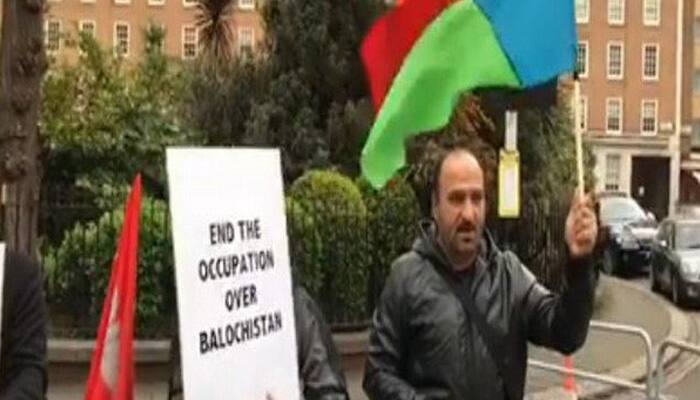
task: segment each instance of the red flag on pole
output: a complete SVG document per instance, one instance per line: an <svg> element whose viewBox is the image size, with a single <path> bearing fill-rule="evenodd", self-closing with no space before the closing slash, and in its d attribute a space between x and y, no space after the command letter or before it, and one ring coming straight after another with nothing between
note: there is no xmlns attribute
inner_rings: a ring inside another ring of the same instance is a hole
<svg viewBox="0 0 700 400"><path fill-rule="evenodd" d="M112 266L112 271L104 304L97 337L96 347L93 356L85 396L85 400L133 400L134 365L133 360L133 341L137 275L137 264L139 225L141 197L141 178L138 174L133 183L131 192L126 206L121 236Z"/></svg>

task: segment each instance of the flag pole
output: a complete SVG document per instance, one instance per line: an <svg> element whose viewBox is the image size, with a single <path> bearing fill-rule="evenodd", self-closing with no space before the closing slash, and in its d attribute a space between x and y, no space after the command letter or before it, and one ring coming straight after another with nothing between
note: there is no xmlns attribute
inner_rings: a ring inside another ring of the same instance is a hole
<svg viewBox="0 0 700 400"><path fill-rule="evenodd" d="M576 73L574 76L574 94L573 98L574 102L573 106L574 116L574 129L575 137L576 155L578 193L582 199L585 193L584 180L583 153L582 138L581 119L582 119L580 103L580 82Z"/></svg>

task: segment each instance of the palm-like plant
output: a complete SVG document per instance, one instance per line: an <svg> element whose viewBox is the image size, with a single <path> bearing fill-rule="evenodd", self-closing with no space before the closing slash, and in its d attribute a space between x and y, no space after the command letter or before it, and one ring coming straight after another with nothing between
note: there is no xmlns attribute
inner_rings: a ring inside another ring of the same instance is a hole
<svg viewBox="0 0 700 400"><path fill-rule="evenodd" d="M197 9L196 24L199 30L199 40L204 49L206 57L213 61L227 61L231 59L233 55L233 37L231 27L231 20L229 17L233 4L233 0L199 0L197 4Z"/></svg>

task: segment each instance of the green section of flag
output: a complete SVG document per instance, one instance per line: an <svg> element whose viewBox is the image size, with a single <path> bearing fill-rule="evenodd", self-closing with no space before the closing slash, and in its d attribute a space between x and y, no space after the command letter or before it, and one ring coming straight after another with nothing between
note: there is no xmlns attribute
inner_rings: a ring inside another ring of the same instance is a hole
<svg viewBox="0 0 700 400"><path fill-rule="evenodd" d="M424 132L433 131L446 125L461 95L476 88L493 86L519 88L520 83L500 45L488 20L473 0L460 0L448 8L430 24L411 50L385 99L362 152L361 163L363 175L377 188L382 187L405 162L404 142L407 138Z"/></svg>

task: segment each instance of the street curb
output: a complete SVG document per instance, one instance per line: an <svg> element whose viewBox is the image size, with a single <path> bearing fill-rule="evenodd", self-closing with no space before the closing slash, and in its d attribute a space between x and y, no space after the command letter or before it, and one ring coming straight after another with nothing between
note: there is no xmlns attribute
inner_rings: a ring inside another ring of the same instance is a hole
<svg viewBox="0 0 700 400"><path fill-rule="evenodd" d="M95 340L56 339L49 339L47 345L47 357L49 363L90 363L93 353L95 345ZM134 361L137 363L166 363L170 361L171 340L134 340Z"/></svg>
<svg viewBox="0 0 700 400"><path fill-rule="evenodd" d="M95 340L63 339L54 338L48 339L47 350L48 363L90 363L95 346ZM134 345L134 358L137 363L163 363L170 362L171 340L135 340ZM359 332L343 333L333 333L333 339L340 354L344 356L353 356L366 354L369 337L369 330L367 329Z"/></svg>
<svg viewBox="0 0 700 400"><path fill-rule="evenodd" d="M669 332L657 343L652 343L653 356L655 358L659 343L668 338L673 338L685 341L689 339L692 333L688 317L666 302L659 299L657 295L621 279L610 277L605 277L609 284L618 285L638 292L652 301L655 302L669 314ZM646 380L647 370L646 355L644 354L627 365L604 373L620 379L642 383ZM578 398L598 397L607 395L620 389L610 385L595 384L590 386L591 381L579 386ZM566 398L567 395L562 388L558 387L534 393L528 396L528 399L535 400L557 399ZM677 360L681 353L678 349L670 348L665 354L662 364L665 367Z"/></svg>

